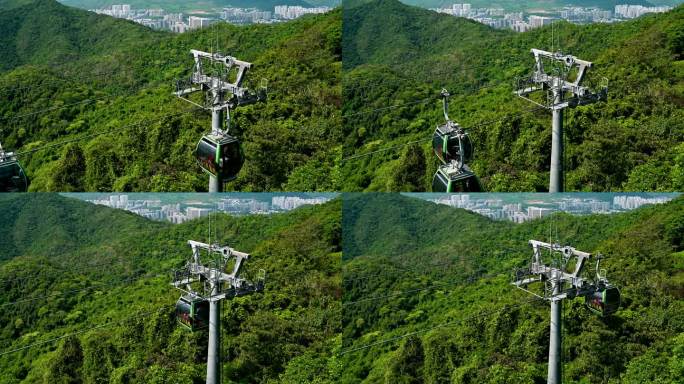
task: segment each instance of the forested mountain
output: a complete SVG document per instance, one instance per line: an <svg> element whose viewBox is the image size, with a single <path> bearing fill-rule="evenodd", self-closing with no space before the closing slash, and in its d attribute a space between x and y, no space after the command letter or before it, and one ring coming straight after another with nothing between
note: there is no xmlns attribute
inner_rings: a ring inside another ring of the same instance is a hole
<svg viewBox="0 0 684 384"><path fill-rule="evenodd" d="M553 240L592 253L601 252L605 257L601 265L610 281L621 289L622 307L615 315L602 317L592 314L580 299L564 300L562 360L564 383L672 383L682 377L684 363L684 201L681 197L665 205L652 206L621 214L576 216L561 213L522 224L489 220L474 213L395 194L363 194L345 200L343 204L343 342L341 362L346 368L340 383L541 383L546 381L549 334L549 305L510 285L513 269L528 264L533 254L527 240Z"/></svg>
<svg viewBox="0 0 684 384"><path fill-rule="evenodd" d="M339 179L335 158L341 153L342 135L338 113L341 103L340 71L341 61L341 11L337 10L324 15L310 16L286 23L238 27L222 23L206 29L180 34L157 32L129 21L98 15L62 5L53 0L5 1L0 8L0 45L4 59L0 65L0 140L4 148L18 153L31 181L30 191L181 191L206 190L208 178L197 165L192 153L202 134L210 131L210 114L172 96L177 80L188 77L192 68L190 49L221 52L254 63L246 84L254 89L266 80L271 91L267 103L247 106L232 112L231 132L242 140L246 161L239 178L226 186L228 190L336 190Z"/></svg>
<svg viewBox="0 0 684 384"><path fill-rule="evenodd" d="M548 187L551 140L551 114L513 95L518 79L529 76L535 63L530 48L561 50L594 63L587 76L586 85L595 86L605 78L608 82L608 101L565 110L565 144L566 190L583 191L631 190L644 191L680 191L684 185L684 71L684 5L664 14L648 15L631 21L612 24L575 25L564 22L522 33L491 29L475 22L405 5L395 0L377 0L344 8L343 18L343 125L345 132L343 189L349 191L427 191L438 162L431 150L429 140L437 125L444 123L439 92L444 87L451 92L450 117L468 130L475 146L475 158L470 165L480 177L486 189L493 191L545 191Z"/></svg>
<svg viewBox="0 0 684 384"><path fill-rule="evenodd" d="M135 215L51 194L0 195L0 210L3 223L0 239L0 355L0 383L163 383L205 383L207 331L189 332L176 324L173 308L180 293L170 285L172 269L181 267L191 253L187 240L207 241L209 219L205 218L176 225L149 221ZM337 200L320 206L302 208L282 214L235 217L219 214L211 216L212 240L252 254L244 272L252 279L258 269L266 269L266 285L263 292L224 301L222 319L224 380L231 383L270 383L333 382L341 367L332 356L340 341L340 220L341 202Z"/></svg>

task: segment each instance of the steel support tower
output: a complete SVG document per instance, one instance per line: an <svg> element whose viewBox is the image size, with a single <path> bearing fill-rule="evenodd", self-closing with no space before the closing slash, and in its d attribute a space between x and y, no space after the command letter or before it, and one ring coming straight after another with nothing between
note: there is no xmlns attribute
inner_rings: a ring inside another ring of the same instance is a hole
<svg viewBox="0 0 684 384"><path fill-rule="evenodd" d="M239 276L243 262L249 258L249 254L238 251L230 247L216 244L208 244L191 240L187 241L192 249L192 257L182 269L174 272L173 286L188 295L206 300L210 304L208 349L207 358L207 373L206 384L221 384L221 341L220 322L221 300L242 296L263 290L265 281L265 271L261 269L255 282L251 282ZM201 251L205 251L206 258L202 258ZM225 272L232 263L229 273Z"/></svg>
<svg viewBox="0 0 684 384"><path fill-rule="evenodd" d="M616 311L620 306L619 290L611 285L605 277L605 272L600 269L601 255L596 256L596 268L594 276L587 277L583 276L586 265L592 258L592 254L578 250L572 247L547 243L535 240L528 240L533 249L533 257L528 268L516 270L513 285L540 298L550 302L550 333L547 384L561 384L562 380L561 352L562 340L561 326L562 300L583 297L592 310L607 315ZM545 264L542 258L542 250L548 250L551 254L556 256L550 265ZM543 284L543 289L540 293L532 291L528 286L538 284ZM611 296L610 303L606 298L605 292L617 292L617 297ZM600 296L604 299L595 299Z"/></svg>
<svg viewBox="0 0 684 384"><path fill-rule="evenodd" d="M192 49L191 53L194 60L193 72L189 81L177 81L175 95L180 98L196 106L212 112L212 127L210 135L219 140L224 137L229 135L230 127L230 110L240 106L266 100L266 88L263 84L256 93L251 93L249 89L243 85L246 74L253 67L251 63L239 60L235 57L222 55L218 53L210 53ZM210 193L223 191L223 181L214 175L210 175L209 188ZM205 102L201 103L189 99L190 95L197 92L205 93ZM223 124L224 120L226 123L225 130Z"/></svg>
<svg viewBox="0 0 684 384"><path fill-rule="evenodd" d="M603 79L600 90L595 92L584 86L580 85L584 79L587 69L592 68L592 63L560 52L553 53L537 49L531 49L535 59L535 67L531 77L518 82L517 89L514 93L518 96L542 107L552 110L552 150L551 155L549 193L563 192L564 188L563 150L563 110L607 99L607 79ZM546 92L546 101L533 100L530 96L541 91ZM552 74L545 73L544 62L550 63L552 68ZM570 81L571 76L575 79Z"/></svg>

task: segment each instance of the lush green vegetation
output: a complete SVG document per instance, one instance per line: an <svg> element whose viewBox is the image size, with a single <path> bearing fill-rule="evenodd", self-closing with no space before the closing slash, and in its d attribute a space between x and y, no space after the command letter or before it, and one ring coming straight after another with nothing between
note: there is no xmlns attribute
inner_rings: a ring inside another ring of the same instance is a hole
<svg viewBox="0 0 684 384"><path fill-rule="evenodd" d="M203 383L206 371L207 332L190 333L176 324L173 307L180 293L169 285L171 269L180 267L190 254L187 239L206 240L208 221L204 219L176 225L148 221L130 213L101 207L51 194L1 195L0 210L3 222L0 238L0 341L2 352L67 335L72 336L1 356L0 361L0 383ZM222 317L225 383L271 383L334 382L341 368L333 354L340 345L341 247L341 201L337 200L321 206L301 208L288 213L265 216L232 217L220 214L212 217L212 226L217 232L217 241L252 254L245 271L252 278L257 269L265 269L268 276L264 292L225 301Z"/></svg>
<svg viewBox="0 0 684 384"><path fill-rule="evenodd" d="M3 148L26 153L20 158L31 181L32 191L201 191L207 188L208 178L195 163L192 153L201 136L210 130L210 115L172 96L177 79L189 76L192 66L190 49L219 50L253 63L248 85L255 88L265 78L271 90L267 103L248 106L233 112L231 131L242 140L246 161L239 178L227 185L227 190L338 190L340 180L338 168L342 137L338 112L341 104L340 68L341 64L341 10L275 25L233 26L223 23L211 28L179 35L157 32L125 20L115 19L64 6L53 0L36 0L31 2L7 3L0 10L0 48L3 58L0 68L0 126Z"/></svg>
<svg viewBox="0 0 684 384"><path fill-rule="evenodd" d="M576 216L559 214L523 224L491 221L474 213L395 194L364 194L345 199L343 207L343 344L341 362L346 367L341 383L546 383L546 364L548 353L548 306L510 285L512 270L529 262L533 251L526 242L530 239L553 239L585 251L602 253L605 257L601 265L610 281L622 290L622 309L613 316L598 317L585 308L582 299L565 300L563 315L563 383L675 383L682 378L684 363L684 199L680 198L665 205L646 207L627 213L608 215ZM404 336L391 342L378 342Z"/></svg>
<svg viewBox="0 0 684 384"><path fill-rule="evenodd" d="M612 24L575 25L562 23L524 33L491 29L475 22L404 5L395 0L379 0L345 8L343 14L343 126L345 133L344 156L362 155L414 141L426 140L407 148L398 148L343 161L344 191L428 191L438 162L431 150L429 140L437 124L444 124L438 92L445 87L452 93L450 117L468 129L475 145L475 158L471 165L489 191L547 191L551 146L551 114L545 111L530 111L534 105L513 95L515 80L530 75L534 62L530 48L550 49L554 47L596 64L588 73L586 84L595 86L605 77L609 82L609 101L567 110L565 114L565 144L566 190L583 191L671 191L684 189L684 5L666 14L650 15L627 22ZM416 176L409 178L396 177L408 168ZM415 155L416 146L423 150L425 161Z"/></svg>

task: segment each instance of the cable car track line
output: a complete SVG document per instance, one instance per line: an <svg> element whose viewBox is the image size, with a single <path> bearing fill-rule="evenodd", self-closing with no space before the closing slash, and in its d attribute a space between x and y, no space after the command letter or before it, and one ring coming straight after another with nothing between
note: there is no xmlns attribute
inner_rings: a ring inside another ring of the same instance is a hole
<svg viewBox="0 0 684 384"><path fill-rule="evenodd" d="M361 154L353 155L342 159L342 162L372 155L374 154L391 150L418 143L430 141L434 138L430 137L428 138L422 139L400 144L385 148ZM469 130L470 129L475 128L480 128L486 126L509 119L522 116L526 113L531 112L538 110L544 110L547 108L537 106L516 114L507 115L501 118L494 120L487 121L470 126Z"/></svg>
<svg viewBox="0 0 684 384"><path fill-rule="evenodd" d="M381 111L399 108L411 105L421 104L432 100L436 100L438 98L433 96L423 99L415 101L390 106L364 111L341 115L342 118L346 118L359 115L367 114L371 114L376 112Z"/></svg>
<svg viewBox="0 0 684 384"><path fill-rule="evenodd" d="M6 355L24 350L40 345L51 343L58 340L63 339L67 337L78 335L93 330L103 328L114 325L123 323L129 319L123 319L125 320L111 322L102 324L75 332L70 333L51 339L39 342L33 343L23 347L13 349L0 352L0 356ZM143 318L155 313L162 312L162 311L173 307L172 306L165 306L156 310L141 314L136 315Z"/></svg>
<svg viewBox="0 0 684 384"><path fill-rule="evenodd" d="M169 117L176 117L184 114L193 112L201 108L195 107L188 110L165 115L158 118L153 119L130 124L114 129L85 135L85 136L77 138L69 139L56 143L50 143L34 149L14 153L17 156L22 156L50 148L60 146L85 139L116 132L122 131L128 128L138 126L144 123L148 123L157 122Z"/></svg>
<svg viewBox="0 0 684 384"><path fill-rule="evenodd" d="M30 298L0 304L0 308L12 305L15 305L47 298L59 296L67 294L77 293L99 288L111 286L117 286L123 283L132 282L142 281L143 280L157 278L167 276L164 274L150 274L146 275L141 275L134 277L126 279L94 285L84 288L71 290L62 292L57 292L48 295L34 296Z"/></svg>
<svg viewBox="0 0 684 384"><path fill-rule="evenodd" d="M503 309L513 309L540 299L534 298L512 305L505 305L498 309L474 315L468 316L462 319L447 322L421 330L408 333L402 335L360 346L340 351L339 355L343 355L349 353L396 341L410 336L430 331L436 329L456 325L478 318L483 318L491 315Z"/></svg>
<svg viewBox="0 0 684 384"><path fill-rule="evenodd" d="M442 288L460 284L465 282L468 284L472 284L476 281L481 279L505 276L505 274L499 273L488 274L477 276L469 276L468 278L448 281L441 283L433 283L433 285L427 287L400 291L392 294L381 296L377 296L361 299L355 301L345 302L342 303L343 306L347 306L370 301L381 300L394 297L402 296L408 293L411 293L430 290L438 288Z"/></svg>

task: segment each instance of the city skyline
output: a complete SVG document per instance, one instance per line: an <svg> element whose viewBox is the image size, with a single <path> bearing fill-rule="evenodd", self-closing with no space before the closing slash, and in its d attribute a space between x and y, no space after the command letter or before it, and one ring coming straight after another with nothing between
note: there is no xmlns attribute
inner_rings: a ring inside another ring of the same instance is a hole
<svg viewBox="0 0 684 384"><path fill-rule="evenodd" d="M560 193L556 194L540 193L488 193L454 194L420 193L405 193L404 195L470 211L495 220L505 220L520 223L544 217L557 212L563 212L575 215L602 214L610 214L629 211L647 205L665 203L681 195L680 193L588 193Z"/></svg>
<svg viewBox="0 0 684 384"><path fill-rule="evenodd" d="M637 18L649 13L663 13L672 10L673 6L649 6L626 4L617 4L614 8L608 9L597 6L573 6L569 5L558 8L525 10L512 12L502 7L491 8L487 7L475 7L470 3L453 3L446 6L429 9L435 12L446 14L456 17L461 17L470 19L494 28L503 29L508 29L518 32L524 32L547 25L559 20L577 24L598 23L613 23Z"/></svg>
<svg viewBox="0 0 684 384"><path fill-rule="evenodd" d="M177 33L182 33L193 30L207 27L215 23L223 21L228 23L240 25L251 24L270 24L293 20L308 14L319 14L329 12L333 8L325 6L303 6L275 5L273 9L267 10L254 7L225 7L221 9L209 9L187 13L181 12L168 12L162 8L135 8L128 4L114 4L101 8L87 9L91 12L132 21L150 28L160 30L166 30Z"/></svg>
<svg viewBox="0 0 684 384"><path fill-rule="evenodd" d="M68 197L111 208L124 210L155 221L165 221L177 224L207 216L213 213L224 213L235 216L260 214L265 215L293 210L302 206L322 204L335 198L340 194L334 193L232 193L210 194L184 193L61 193L62 196Z"/></svg>

